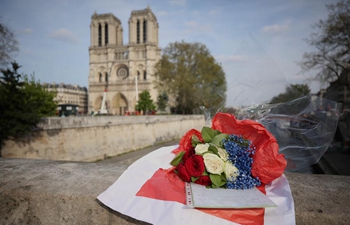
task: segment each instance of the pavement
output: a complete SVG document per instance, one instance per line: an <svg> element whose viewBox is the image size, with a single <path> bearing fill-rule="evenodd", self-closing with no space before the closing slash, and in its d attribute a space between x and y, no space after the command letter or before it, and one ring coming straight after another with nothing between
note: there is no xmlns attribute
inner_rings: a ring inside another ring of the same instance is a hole
<svg viewBox="0 0 350 225"><path fill-rule="evenodd" d="M100 161L98 162L101 163L114 163L130 165L137 160L147 154L153 151L162 147L172 146L180 144L179 143L180 139L176 140L174 140L157 144L157 145L150 146L139 150L137 150L124 154L110 158Z"/></svg>

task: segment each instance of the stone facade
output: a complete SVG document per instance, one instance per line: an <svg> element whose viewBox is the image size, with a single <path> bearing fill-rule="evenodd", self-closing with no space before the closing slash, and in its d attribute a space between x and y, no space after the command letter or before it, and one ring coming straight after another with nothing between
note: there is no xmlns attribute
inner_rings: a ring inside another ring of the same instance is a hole
<svg viewBox="0 0 350 225"><path fill-rule="evenodd" d="M154 102L157 96L157 91L154 89L152 73L153 75L154 66L160 58L160 49L158 46L158 32L159 26L155 16L149 7L143 10L132 11L129 21L129 44L123 45L123 28L120 20L112 14L100 14L94 13L91 18L90 30L91 34L91 41L89 49L90 60L89 81L89 113L94 112L98 112L101 108L103 97L105 92L106 107L108 114L122 115L126 112L134 112L138 98L138 94L145 90L149 91Z"/></svg>
<svg viewBox="0 0 350 225"><path fill-rule="evenodd" d="M42 84L45 89L49 91L53 91L57 92L57 95L54 100L58 101L58 105L67 104L73 104L78 105L79 109L79 114L86 114L88 111L88 92L86 87L81 87L77 85L73 85L61 83L60 84L52 83L44 83Z"/></svg>

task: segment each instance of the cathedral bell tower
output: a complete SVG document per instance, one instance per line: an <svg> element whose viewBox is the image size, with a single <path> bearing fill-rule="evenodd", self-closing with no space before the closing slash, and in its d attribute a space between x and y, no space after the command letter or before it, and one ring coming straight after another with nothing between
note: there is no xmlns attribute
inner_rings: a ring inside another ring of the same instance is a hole
<svg viewBox="0 0 350 225"><path fill-rule="evenodd" d="M91 40L89 50L90 59L89 86L89 113L105 113L117 115L123 115L135 112L135 107L137 103L139 94L145 90L149 91L154 102L157 100L157 91L154 87L153 82L154 65L160 60L160 49L158 46L158 21L149 6L145 9L132 11L129 20L129 43L124 46L123 39L123 28L120 20L112 14L100 14L94 13L91 18L90 31Z"/></svg>
<svg viewBox="0 0 350 225"><path fill-rule="evenodd" d="M158 46L158 30L159 28L156 17L148 6L145 10L133 11L132 10L131 16L129 20L129 44L151 44L157 46Z"/></svg>

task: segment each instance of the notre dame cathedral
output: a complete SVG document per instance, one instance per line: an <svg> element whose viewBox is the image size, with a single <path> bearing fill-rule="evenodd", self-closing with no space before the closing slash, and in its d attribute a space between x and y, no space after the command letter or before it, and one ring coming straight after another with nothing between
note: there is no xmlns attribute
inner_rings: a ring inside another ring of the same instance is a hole
<svg viewBox="0 0 350 225"><path fill-rule="evenodd" d="M117 115L122 115L126 113L135 111L135 107L138 99L138 94L145 90L149 91L154 102L157 96L157 92L153 87L153 79L152 75L155 65L160 58L160 49L158 46L158 32L159 26L156 17L148 6L145 10L132 11L129 21L129 39L128 44L124 45L123 40L123 28L120 20L112 14L100 14L94 13L91 18L90 30L91 34L91 41L89 49L89 54L90 58L89 67L89 113L100 111L104 96L105 98L105 108L107 113Z"/></svg>

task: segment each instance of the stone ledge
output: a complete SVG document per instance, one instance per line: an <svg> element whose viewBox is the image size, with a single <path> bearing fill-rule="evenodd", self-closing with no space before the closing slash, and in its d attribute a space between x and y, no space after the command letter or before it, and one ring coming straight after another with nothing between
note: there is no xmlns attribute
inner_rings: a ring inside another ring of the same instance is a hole
<svg viewBox="0 0 350 225"><path fill-rule="evenodd" d="M114 183L126 168L126 165L73 162L41 160L23 159L0 159L0 214L0 224L123 224L146 224L111 210L99 203L96 197ZM292 190L295 206L297 224L350 224L350 177L344 176L286 173Z"/></svg>

